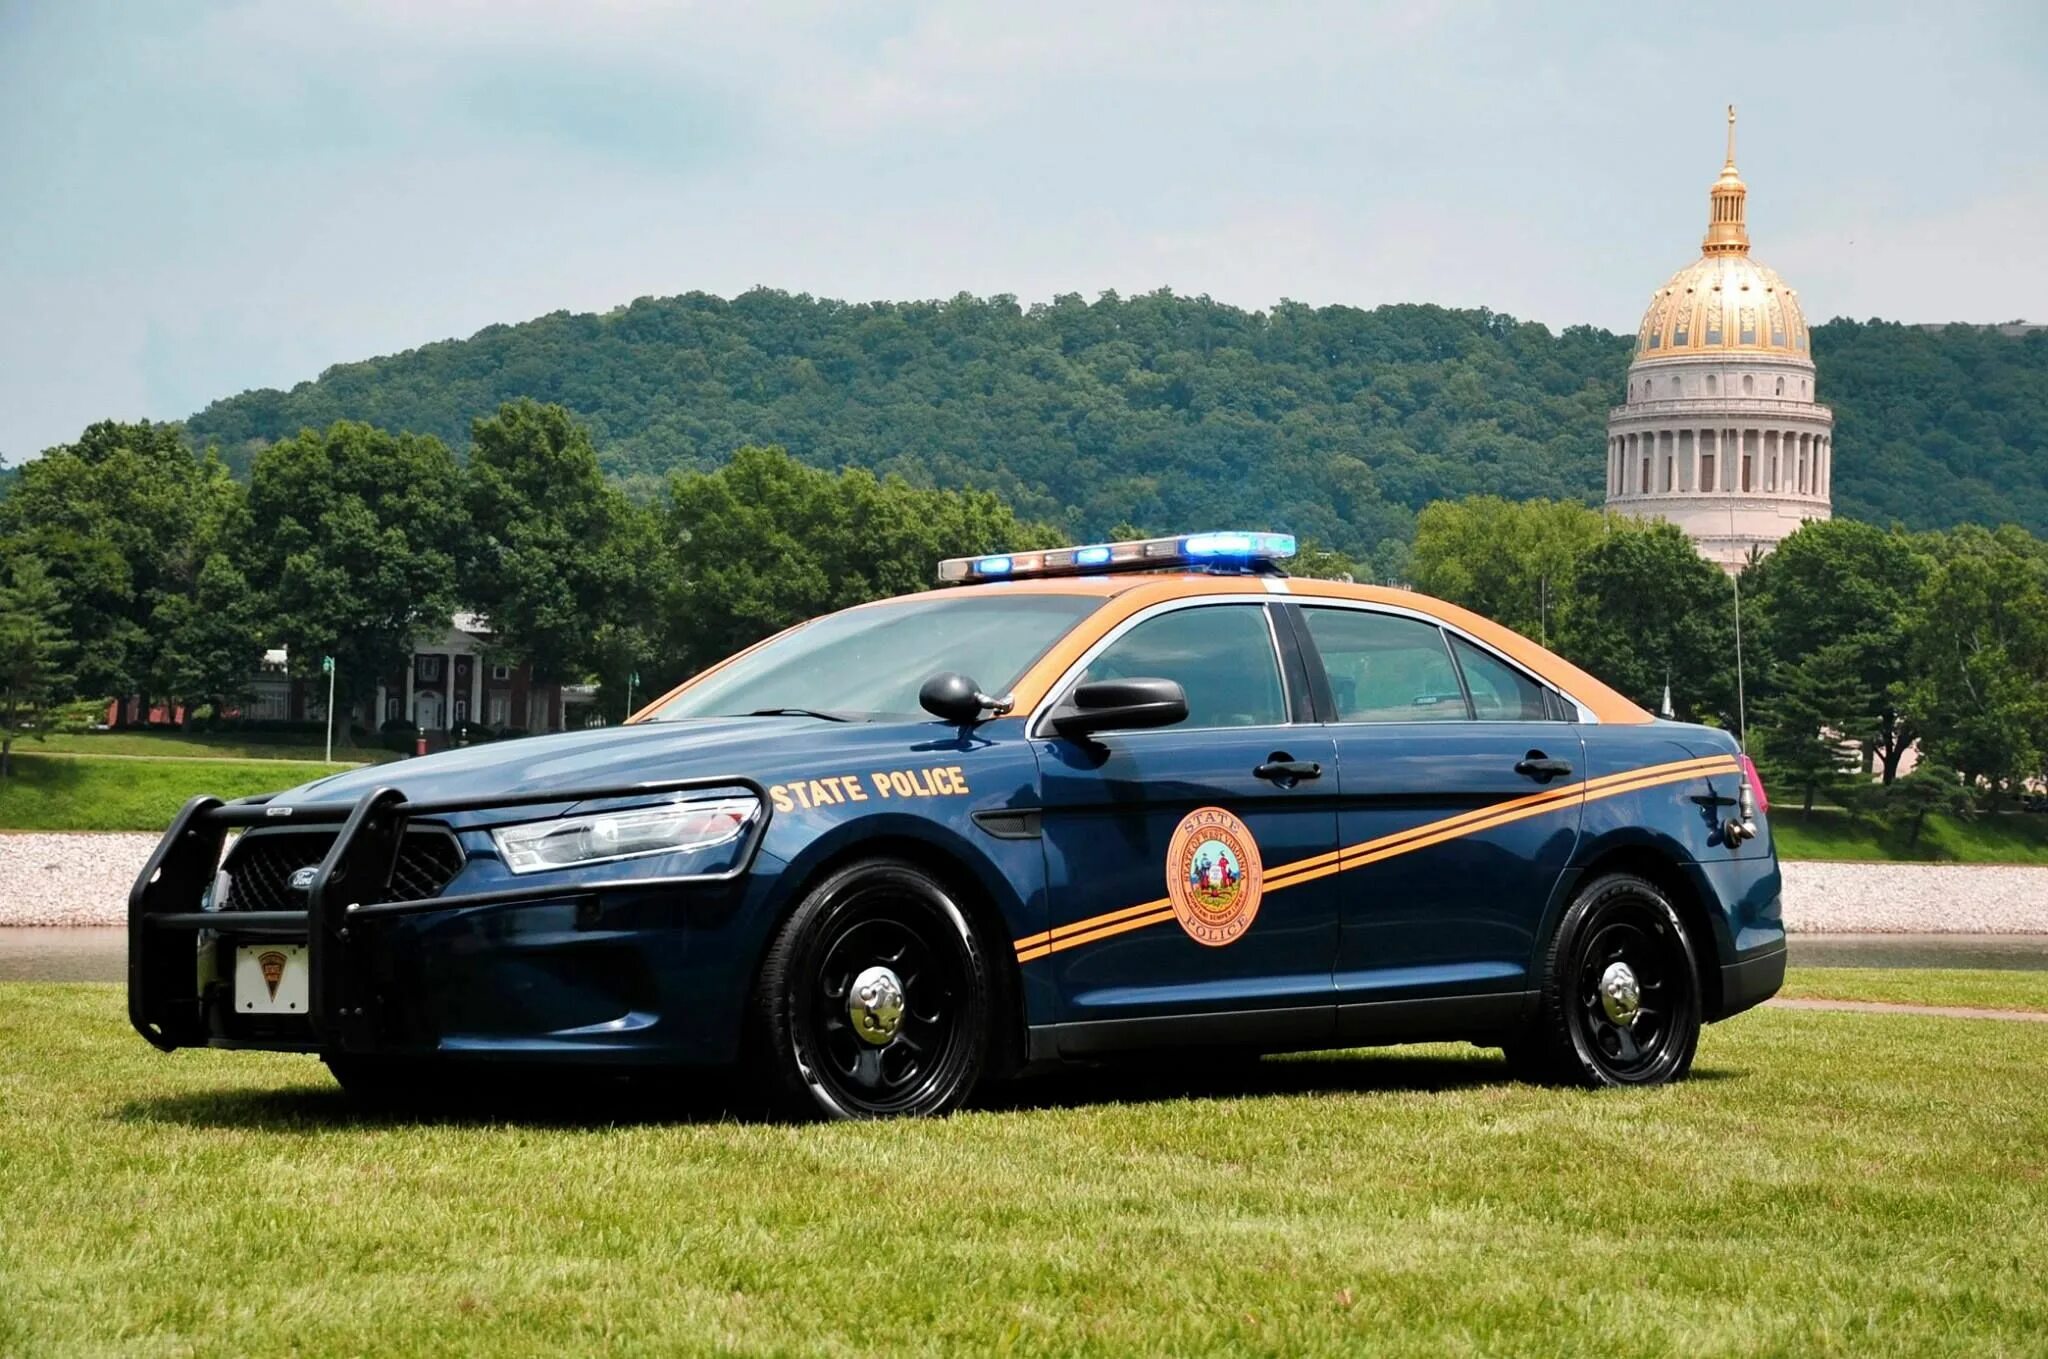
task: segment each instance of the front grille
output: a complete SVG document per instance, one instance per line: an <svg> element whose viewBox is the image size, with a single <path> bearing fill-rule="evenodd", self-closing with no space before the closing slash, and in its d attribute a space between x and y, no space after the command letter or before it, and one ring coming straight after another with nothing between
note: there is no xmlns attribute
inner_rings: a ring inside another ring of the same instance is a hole
<svg viewBox="0 0 2048 1359"><path fill-rule="evenodd" d="M229 853L224 864L229 884L223 910L300 910L306 906L306 893L291 889L290 880L296 870L321 863L336 836L329 831L256 832L243 836ZM383 900L413 900L437 896L462 867L465 858L454 837L446 831L421 828L405 832L386 890L377 897Z"/></svg>

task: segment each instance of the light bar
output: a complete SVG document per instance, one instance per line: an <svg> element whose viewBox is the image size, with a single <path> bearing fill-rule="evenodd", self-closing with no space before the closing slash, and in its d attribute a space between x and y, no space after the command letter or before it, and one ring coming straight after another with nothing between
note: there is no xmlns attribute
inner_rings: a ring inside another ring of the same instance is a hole
<svg viewBox="0 0 2048 1359"><path fill-rule="evenodd" d="M945 559L939 563L938 578L944 584L1181 567L1210 571L1276 569L1272 564L1294 556L1298 547L1292 534L1249 531L1215 531L1176 536L1028 552L1017 552Z"/></svg>

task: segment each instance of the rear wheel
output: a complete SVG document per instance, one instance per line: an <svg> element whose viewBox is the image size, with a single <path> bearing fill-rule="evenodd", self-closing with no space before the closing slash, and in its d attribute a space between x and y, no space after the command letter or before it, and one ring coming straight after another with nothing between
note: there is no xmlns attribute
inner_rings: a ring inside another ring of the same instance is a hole
<svg viewBox="0 0 2048 1359"><path fill-rule="evenodd" d="M1560 922L1544 957L1539 1016L1529 1030L1506 1047L1510 1063L1524 1079L1592 1087L1659 1085L1685 1076L1696 1052L1701 1023L1699 975L1694 949L1671 903L1655 885L1637 876L1617 874L1599 878L1582 890Z"/></svg>
<svg viewBox="0 0 2048 1359"><path fill-rule="evenodd" d="M839 870L808 894L778 933L763 964L755 1004L756 1036L763 1058L760 1074L778 1106L790 1112L838 1119L945 1114L969 1097L985 1066L991 1022L992 968L982 944L946 888L924 870L900 861L874 860Z"/></svg>

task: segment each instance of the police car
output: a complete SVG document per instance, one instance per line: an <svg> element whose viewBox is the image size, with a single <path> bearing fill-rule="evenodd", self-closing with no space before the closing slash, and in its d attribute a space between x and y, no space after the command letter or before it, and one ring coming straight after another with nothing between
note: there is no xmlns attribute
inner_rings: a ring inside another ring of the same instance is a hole
<svg viewBox="0 0 2048 1359"><path fill-rule="evenodd" d="M1226 532L947 560L936 590L856 607L795 626L703 672L618 727L499 743L344 773L271 797L187 804L130 896L130 1018L151 1044L317 1052L351 1092L507 1062L679 1068L740 1065L789 1110L841 1117L943 1113L991 1079L1046 1064L1169 1051L1183 1058L1443 1039L1499 1046L1524 1077L1592 1086L1658 1085L1688 1072L1702 1028L1773 995L1784 975L1779 872L1757 773L1725 732L1658 719L1543 647L1462 609L1411 592L1287 576L1288 535Z"/></svg>

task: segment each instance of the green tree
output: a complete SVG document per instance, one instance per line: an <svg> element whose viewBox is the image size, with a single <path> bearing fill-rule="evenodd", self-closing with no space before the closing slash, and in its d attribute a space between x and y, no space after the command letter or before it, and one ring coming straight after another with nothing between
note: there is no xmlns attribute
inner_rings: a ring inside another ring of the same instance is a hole
<svg viewBox="0 0 2048 1359"><path fill-rule="evenodd" d="M1284 564L1290 574L1310 578L1341 580L1354 580L1369 579L1368 569L1346 554L1327 548L1310 540L1299 542L1296 557Z"/></svg>
<svg viewBox="0 0 2048 1359"><path fill-rule="evenodd" d="M418 634L445 629L456 603L455 554L468 531L456 461L439 439L388 432L341 420L322 432L307 431L263 450L253 462L249 494L251 578L263 582L271 611L269 643L288 647L295 670L309 676L324 654L337 658L337 705L351 707L404 664Z"/></svg>
<svg viewBox="0 0 2048 1359"><path fill-rule="evenodd" d="M89 695L175 697L161 689L163 633L154 624L157 609L192 590L211 529L231 513L241 493L217 457L193 454L174 425L104 422L89 427L76 443L55 448L21 468L18 482L0 506L0 542L43 559L67 610L78 690Z"/></svg>
<svg viewBox="0 0 2048 1359"><path fill-rule="evenodd" d="M162 636L158 659L163 692L180 698L188 728L196 706L204 702L219 716L226 707L248 698L264 645L261 600L236 562L223 550L208 554L189 593L165 598L156 611L154 626Z"/></svg>
<svg viewBox="0 0 2048 1359"><path fill-rule="evenodd" d="M1681 531L1664 521L1639 524L1616 521L1604 538L1580 559L1576 581L1561 625L1560 652L1647 708L1658 709L1668 682L1677 716L1687 720L1729 715L1734 705L1733 590L1728 576L1701 557Z"/></svg>
<svg viewBox="0 0 2048 1359"><path fill-rule="evenodd" d="M1461 605L1527 635L1547 642L1560 606L1570 597L1580 561L1607 533L1605 516L1576 502L1539 500L1517 503L1494 496L1478 496L1455 502L1441 501L1425 506L1417 518L1411 565L1412 579L1418 589Z"/></svg>
<svg viewBox="0 0 2048 1359"><path fill-rule="evenodd" d="M1827 647L1841 650L1831 665L1846 666L1843 683L1852 683L1857 702L1853 710L1837 706L1824 720L1838 723L1857 711L1867 713L1862 726L1835 728L1861 743L1888 785L1896 776L1900 759L1919 737L1918 725L1905 706L1910 670L1908 639L1919 594L1932 563L1908 536L1849 520L1808 521L1741 577L1746 621L1753 654L1769 663L1758 667L1758 696L1768 704L1776 688L1792 681L1773 672L1801 665Z"/></svg>
<svg viewBox="0 0 2048 1359"><path fill-rule="evenodd" d="M718 472L677 476L672 483L663 534L671 553L666 605L665 670L685 674L791 624L824 612L932 586L941 557L1061 544L1064 538L1042 527L1024 524L992 493L927 490L853 469L835 475L804 466L781 449L745 448Z"/></svg>
<svg viewBox="0 0 2048 1359"><path fill-rule="evenodd" d="M1991 531L1967 525L1934 542L1938 562L1922 590L1909 645L1914 678L1909 687L1908 706L1919 715L1928 758L1957 770L1967 785L1981 779L1992 795L2013 791L2048 764L2048 555L2041 544L2015 527Z"/></svg>
<svg viewBox="0 0 2048 1359"><path fill-rule="evenodd" d="M38 558L24 554L12 554L0 575L0 778L12 776L12 746L24 729L39 737L50 723L53 705L63 697L71 678L64 671L65 656L71 649L60 623L63 607L55 584Z"/></svg>
<svg viewBox="0 0 2048 1359"><path fill-rule="evenodd" d="M523 401L504 405L491 417L474 422L464 485L470 528L461 585L471 607L489 623L499 643L531 663L538 678L559 681L579 678L605 659L623 657L628 670L637 660L624 628L649 612L648 584L653 532L652 515L605 482L586 431L562 407Z"/></svg>
<svg viewBox="0 0 2048 1359"><path fill-rule="evenodd" d="M1774 786L1796 789L1801 802L1801 820L1809 819L1816 797L1844 789L1860 771L1863 761L1849 733L1871 731L1879 701L1865 683L1863 669L1865 658L1855 642L1839 642L1821 647L1781 669L1773 694L1757 706L1753 743Z"/></svg>
<svg viewBox="0 0 2048 1359"><path fill-rule="evenodd" d="M1917 846L1927 818L1936 814L1968 819L1975 814L1975 802L1964 780L1955 770L1930 762L1921 762L1909 773L1883 789L1880 806L1886 822L1895 830L1904 830L1908 846Z"/></svg>

